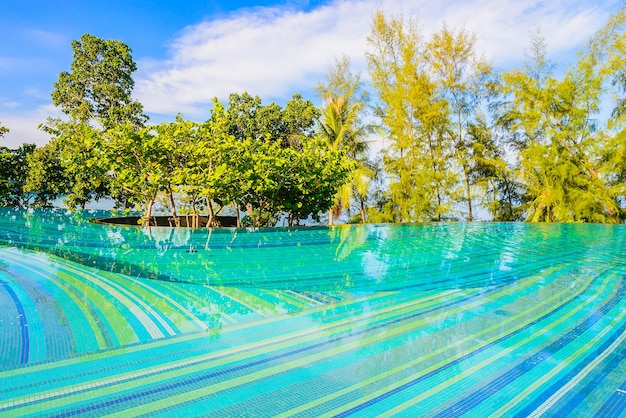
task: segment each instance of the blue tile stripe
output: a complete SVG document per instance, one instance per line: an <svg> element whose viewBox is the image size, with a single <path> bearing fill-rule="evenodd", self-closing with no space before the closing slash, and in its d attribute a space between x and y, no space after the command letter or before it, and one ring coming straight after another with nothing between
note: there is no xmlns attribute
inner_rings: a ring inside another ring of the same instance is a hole
<svg viewBox="0 0 626 418"><path fill-rule="evenodd" d="M380 324L371 330L378 329L385 329L386 327L400 322L400 320L403 322L413 323L413 320L418 318L415 316L404 316L400 318L396 320L390 321L384 324ZM450 309L445 309L445 302L439 304L438 310L445 312ZM499 291L504 294L506 294L508 289L499 288ZM125 400L129 398L125 395L123 395L123 398L118 398L118 400L122 399ZM169 384L170 388L172 386L173 382L170 381ZM351 335L356 336L354 332L352 332ZM192 385L193 381L190 381L188 383ZM103 407L112 406L108 404ZM151 387L150 390L154 390L154 387ZM82 406L81 409L85 409L85 406ZM499 300L497 298L494 303L495 303ZM432 310L426 312L433 312ZM241 367L238 368L241 370ZM496 289L492 290L495 291ZM424 314L424 312L421 313ZM482 293L484 292L479 292Z"/></svg>
<svg viewBox="0 0 626 418"><path fill-rule="evenodd" d="M623 416L626 409L626 385L623 385L612 395L594 416L598 418L612 417L616 417Z"/></svg>
<svg viewBox="0 0 626 418"><path fill-rule="evenodd" d="M18 221L5 222L0 215L0 240L11 247L0 247L0 268L14 294L1 287L0 295L6 307L0 309L0 335L8 341L14 360L0 366L0 414L22 416L124 415L129 416L336 416L499 415L591 416L624 414L626 369L626 297L626 229L622 227L494 224L485 225L371 226L283 233L214 233L209 244L204 230L185 234L199 251L191 255L163 237L173 232L159 231L159 247L140 229L106 229L65 224L62 247L52 222L27 228ZM30 355L24 364L20 364L23 327L29 330ZM44 357L33 357L33 338L47 338ZM104 231L114 231L120 246L102 246ZM15 298L21 303L27 328L17 320ZM45 312L37 330L32 321ZM54 333L64 325L73 332ZM167 281L149 281L146 277L159 277ZM41 250L51 255L16 248Z"/></svg>
<svg viewBox="0 0 626 418"><path fill-rule="evenodd" d="M18 314L19 321L19 325L21 329L21 347L19 360L19 364L27 364L29 360L30 347L30 343L28 327L28 320L26 316L26 313L17 295L9 285L7 282L2 282L1 284L4 289L11 298L12 299Z"/></svg>
<svg viewBox="0 0 626 418"><path fill-rule="evenodd" d="M115 405L130 401L136 402L143 398L152 396L154 394L181 388L218 377L241 373L248 369L269 364L276 361L333 344L339 342L362 335L377 329L381 329L391 324L408 321L409 322L416 318L425 314L441 310L456 305L469 302L476 299L476 295L469 296L455 299L443 304L438 304L436 307L421 311L412 315L399 317L387 322L364 328L360 331L337 337L331 340L324 340L318 343L301 347L297 349L271 356L265 356L261 359L250 362L246 362L235 366L222 369L218 371L194 376L193 378L186 379L184 374L181 374L182 379L174 381L161 382L156 386L152 386L147 390L139 392L136 391L130 396L123 395L118 397L112 397L107 401L81 407L80 409L92 412ZM73 415L76 411L69 411L68 414Z"/></svg>
<svg viewBox="0 0 626 418"><path fill-rule="evenodd" d="M585 320L556 341L526 359L521 363L490 382L482 388L461 399L454 405L436 415L437 418L453 415L461 415L466 413L488 399L494 394L511 384L519 377L529 372L535 367L550 358L556 353L578 338L600 320L606 313L617 305L626 296L626 283L625 279L620 279L620 284L617 293L598 310L594 312ZM578 373L583 366L579 363L578 367L573 369L560 380L555 383L549 391L545 391L532 403L514 416L518 418L526 417L540 405L556 390ZM590 361L607 348L608 345L626 329L626 323L614 332L612 338L596 348L585 361Z"/></svg>
<svg viewBox="0 0 626 418"><path fill-rule="evenodd" d="M588 379L588 383L580 388L579 391L570 396L566 401L556 405L555 410L555 416L566 416L568 412L574 410L596 389L603 386L604 382L608 377L622 362L626 361L626 345L621 343L617 350L613 351L607 360L603 362L603 367L595 369ZM577 368L577 370L582 369L585 364L590 364L597 356L599 350L595 350L596 352L584 359ZM619 397L626 394L626 384L614 391L613 397ZM572 378L573 373L569 373L566 378L559 379L559 384L563 385ZM556 384L549 389L551 393L555 393L559 388ZM610 397L600 411L602 411L606 406L612 402ZM605 349L609 344L611 340L607 340L603 345ZM623 333L626 324L619 328ZM625 409L620 409L619 414L623 413ZM603 416L610 416L609 413Z"/></svg>
<svg viewBox="0 0 626 418"><path fill-rule="evenodd" d="M583 298L583 294L579 294L575 299L572 299L563 304L557 306L549 312L510 333L505 334L496 340L456 359L437 369L423 375L391 390L381 394L361 404L355 406L335 416L339 417L346 417L363 410L371 407L380 402L412 387L419 383L423 382L429 378L455 366L489 348L495 346L513 336L537 324L578 301ZM454 406L450 411L443 412L441 416L448 416L452 413L456 415L458 406ZM599 275L587 287L585 291L591 288L594 283L600 279ZM464 408L468 401L465 399L458 403ZM470 399L474 406L479 403ZM493 391L488 392L493 394ZM484 397L480 401L484 400Z"/></svg>

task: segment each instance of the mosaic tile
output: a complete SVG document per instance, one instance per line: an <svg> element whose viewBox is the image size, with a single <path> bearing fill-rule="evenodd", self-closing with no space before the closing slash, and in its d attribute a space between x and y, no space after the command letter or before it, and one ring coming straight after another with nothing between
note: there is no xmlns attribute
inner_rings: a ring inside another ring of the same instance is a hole
<svg viewBox="0 0 626 418"><path fill-rule="evenodd" d="M0 214L0 416L105 416L346 416L350 415L449 416L468 415L619 416L626 412L626 230L623 226L492 224L368 225L324 229L213 231L207 246L207 230L185 231L184 240L172 231L159 231L160 246L142 228L101 226L45 212L4 215ZM114 236L126 244L110 246L106 228L116 228ZM191 243L198 253L183 252ZM53 222L66 222L60 231Z"/></svg>

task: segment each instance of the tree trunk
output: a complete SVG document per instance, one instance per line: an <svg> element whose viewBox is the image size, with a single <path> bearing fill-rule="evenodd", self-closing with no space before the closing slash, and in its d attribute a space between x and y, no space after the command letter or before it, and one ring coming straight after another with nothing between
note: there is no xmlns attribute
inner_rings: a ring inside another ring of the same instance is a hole
<svg viewBox="0 0 626 418"><path fill-rule="evenodd" d="M176 218L177 216L177 214L175 202L173 198L173 194L170 183L169 185L168 183L168 195L170 202L172 212L172 216Z"/></svg>
<svg viewBox="0 0 626 418"><path fill-rule="evenodd" d="M153 195L148 203L145 214L141 217L143 227L149 227L150 225L151 220L152 216L151 214L153 205L156 199L156 198L158 191L157 189L153 194Z"/></svg>
<svg viewBox="0 0 626 418"><path fill-rule="evenodd" d="M466 187L466 194L468 202L468 221L472 222L473 220L472 200L471 193L471 186L470 182L468 169L467 165L464 165L464 171Z"/></svg>
<svg viewBox="0 0 626 418"><path fill-rule="evenodd" d="M172 214L176 227L180 227L180 221L177 215L176 207L175 202L173 198L173 194L171 186L172 185L168 183L168 195L170 202Z"/></svg>
<svg viewBox="0 0 626 418"><path fill-rule="evenodd" d="M512 197L512 193L510 189L510 186L507 181L506 191L507 193L507 200L509 204L509 220L514 220L513 209L512 211L513 206L512 201L513 203Z"/></svg>
<svg viewBox="0 0 626 418"><path fill-rule="evenodd" d="M241 228L241 222L239 210L239 206L235 201L234 205L235 209L236 219L237 228Z"/></svg>
<svg viewBox="0 0 626 418"><path fill-rule="evenodd" d="M359 198L360 202L360 211L362 223L366 223L365 208L364 202L362 198Z"/></svg>
<svg viewBox="0 0 626 418"><path fill-rule="evenodd" d="M438 205L437 208L437 217L436 219L439 223L441 220L441 206L442 204L441 193L438 186L437 187L437 193L436 191Z"/></svg>

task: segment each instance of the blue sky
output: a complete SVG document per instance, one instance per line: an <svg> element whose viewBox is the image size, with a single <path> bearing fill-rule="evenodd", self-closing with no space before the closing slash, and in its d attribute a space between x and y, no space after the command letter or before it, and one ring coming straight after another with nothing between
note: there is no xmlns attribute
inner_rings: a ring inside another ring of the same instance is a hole
<svg viewBox="0 0 626 418"><path fill-rule="evenodd" d="M372 15L378 7L388 15L413 15L419 19L424 35L439 29L444 22L452 28L464 26L478 36L477 50L500 69L521 65L531 30L539 26L547 41L550 58L559 63L572 63L574 55L621 5L620 0L554 0L550 1L526 0L321 0L212 1L192 0L79 1L69 0L0 0L0 14L2 18L0 52L0 122L11 130L1 141L0 145L15 147L24 142L45 143L48 137L36 128L50 116L60 116L59 111L52 106L50 94L59 72L69 70L72 58L71 42L86 32L102 38L121 40L131 46L138 69L134 76L136 84L134 93L154 123L172 119L181 111L187 119L204 120L208 117L212 96L225 100L229 93L246 91L259 96L267 103L274 101L282 103L298 92L316 101L310 89L322 79L334 59L345 53L366 77L365 53Z"/></svg>

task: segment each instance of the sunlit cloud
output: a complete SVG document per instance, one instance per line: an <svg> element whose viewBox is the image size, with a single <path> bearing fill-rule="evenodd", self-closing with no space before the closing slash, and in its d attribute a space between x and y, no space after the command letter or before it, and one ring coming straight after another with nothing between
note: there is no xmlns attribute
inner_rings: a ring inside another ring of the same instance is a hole
<svg viewBox="0 0 626 418"><path fill-rule="evenodd" d="M182 112L205 113L213 96L224 100L230 93L247 91L262 97L286 97L304 88L308 89L319 80L319 74L325 70L333 58L348 52L362 62L368 27L362 23L370 21L373 11L369 2L340 2L335 5L324 6L308 13L268 8L259 8L218 20L208 21L189 28L171 45L171 58L162 64L159 69L138 79L136 86L137 95L150 112L169 113L175 108ZM156 68L153 61L148 67Z"/></svg>
<svg viewBox="0 0 626 418"><path fill-rule="evenodd" d="M451 30L462 26L477 35L476 50L501 70L521 65L530 44L530 33L538 26L547 42L549 57L559 62L572 63L576 52L607 20L610 14L621 7L621 0L606 0L602 2L562 0L440 0L332 0L324 5L303 11L297 9L297 2L291 2L289 7L257 7L211 17L203 22L183 28L168 45L166 58L151 56L135 56L139 69L134 75L135 82L134 97L142 102L153 123L172 119L180 111L189 119L203 120L208 117L213 96L225 101L230 93L246 91L259 96L267 103L271 101L284 102L294 93L301 92L313 99L311 88L324 80L324 74L336 58L347 55L356 69L367 79L367 64L365 56L373 16L378 8L388 16L413 16L418 19L425 37L442 27L444 21ZM22 90L23 95L0 103L0 121L12 130L0 143L38 142L47 140L46 135L37 129L37 125L59 111L51 106L39 108L27 115L19 102L34 99L39 103L49 103L53 80L42 86L33 82ZM5 72L32 73L60 71L43 54L27 59L0 56L0 70ZM28 33L33 44L68 50L68 40L57 34L35 30ZM67 62L61 69L67 70Z"/></svg>
<svg viewBox="0 0 626 418"><path fill-rule="evenodd" d="M50 99L51 96L52 86L47 89L37 86L27 86L24 90L24 94L29 97L36 99Z"/></svg>
<svg viewBox="0 0 626 418"><path fill-rule="evenodd" d="M0 108L4 111L7 109L13 109L18 108L20 104L19 103L9 99L4 98L0 98Z"/></svg>
<svg viewBox="0 0 626 418"><path fill-rule="evenodd" d="M475 1L464 3L462 8L450 1L442 3L443 10L438 13L439 19L443 18L451 27L463 26L477 35L477 51L481 52L497 66L505 68L512 64L521 62L530 44L530 33L538 29L546 41L549 58L571 53L580 49L584 44L606 21L618 2L612 1L603 2L601 5L593 2L573 2L569 0L543 1L535 0L507 1ZM437 20L437 16L431 14L427 19L432 22ZM438 29L431 25L431 30Z"/></svg>
<svg viewBox="0 0 626 418"><path fill-rule="evenodd" d="M444 21L451 28L464 27L477 35L477 51L500 68L521 62L529 45L529 33L538 26L547 41L549 53L557 55L578 48L605 22L616 3L609 1L600 5L590 2L520 0L420 1L380 0L337 0L308 12L275 8L255 8L188 27L169 45L169 58L162 62L149 60L143 68L140 60L135 92L147 111L159 114L175 114L179 112L193 116L207 115L213 96L225 100L230 93L246 91L266 99L288 99L293 93L309 89L322 80L329 65L336 58L346 54L357 69L366 74L365 51L372 18L378 8L388 16L411 15L418 18L425 36L441 27Z"/></svg>
<svg viewBox="0 0 626 418"><path fill-rule="evenodd" d="M37 107L31 112L20 114L10 114L0 117L0 123L9 129L9 132L0 139L0 146L4 146L10 148L16 148L23 143L33 143L39 146L43 145L49 141L50 135L38 129L38 125L46 122L48 117L61 117L60 111L51 104Z"/></svg>

